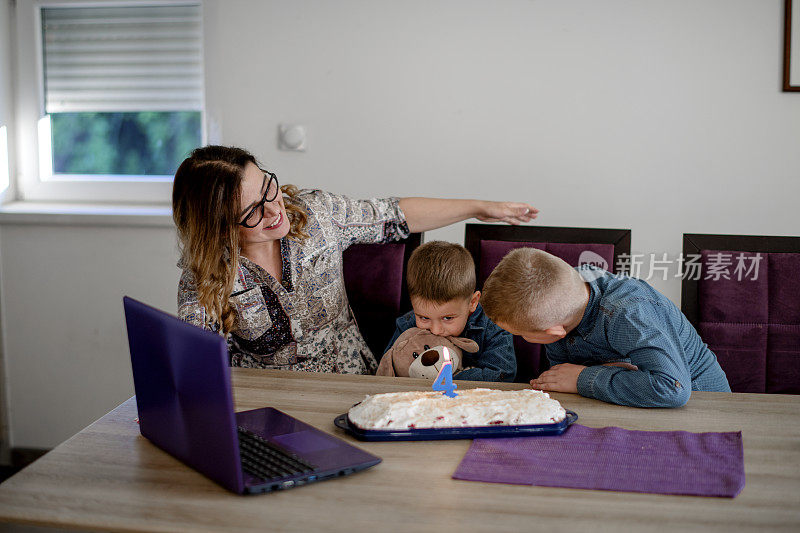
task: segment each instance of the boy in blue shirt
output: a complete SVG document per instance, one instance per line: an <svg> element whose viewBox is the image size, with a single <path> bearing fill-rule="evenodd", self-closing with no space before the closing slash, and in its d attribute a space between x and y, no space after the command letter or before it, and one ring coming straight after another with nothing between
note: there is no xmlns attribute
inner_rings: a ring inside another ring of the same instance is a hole
<svg viewBox="0 0 800 533"><path fill-rule="evenodd" d="M395 332L384 353L388 351L402 333L413 327L429 330L433 334L446 337L466 337L476 342L480 349L475 353L463 352L463 370L454 375L454 379L488 381L513 381L516 375L516 361L512 335L495 325L484 313L479 303L481 292L475 290L476 283L474 263L470 254L463 246L442 241L431 241L420 246L412 253L407 266L407 284L413 310L397 319Z"/></svg>
<svg viewBox="0 0 800 533"><path fill-rule="evenodd" d="M484 310L500 326L532 343L546 344L546 353L552 367L530 382L534 388L551 391L570 392L616 404L641 407L679 407L687 402L693 390L731 392L726 377L716 358L686 318L674 304L644 281L626 276L617 276L592 266L584 266L574 269L561 259L540 250L522 247L507 254L488 278L484 286Z"/></svg>

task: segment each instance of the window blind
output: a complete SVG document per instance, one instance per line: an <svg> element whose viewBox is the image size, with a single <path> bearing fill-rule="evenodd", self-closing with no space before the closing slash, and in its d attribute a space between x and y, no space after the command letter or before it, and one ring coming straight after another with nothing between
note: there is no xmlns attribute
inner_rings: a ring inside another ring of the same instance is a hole
<svg viewBox="0 0 800 533"><path fill-rule="evenodd" d="M201 11L198 4L112 7L55 7L42 9L42 25L44 64L45 109L47 113L73 112L185 111L202 109L203 92Z"/></svg>

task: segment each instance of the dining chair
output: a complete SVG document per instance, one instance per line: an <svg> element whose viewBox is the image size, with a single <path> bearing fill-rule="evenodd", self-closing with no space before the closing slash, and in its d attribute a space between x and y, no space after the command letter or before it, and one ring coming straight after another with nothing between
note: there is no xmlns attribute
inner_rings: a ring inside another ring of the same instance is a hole
<svg viewBox="0 0 800 533"><path fill-rule="evenodd" d="M630 257L631 229L610 229L534 226L505 226L489 224L467 224L465 231L465 246L470 252L475 262L478 289L481 290L486 279L505 254L516 248L529 247L540 249L557 256L573 266L590 263L615 273L619 271L625 263L624 258ZM528 343L519 336L514 336L514 343L518 366L516 382L528 382L550 366L545 353L540 345Z"/></svg>
<svg viewBox="0 0 800 533"><path fill-rule="evenodd" d="M786 393L800 394L800 237L702 234L683 234L683 268L681 309L716 356L734 392Z"/></svg>
<svg viewBox="0 0 800 533"><path fill-rule="evenodd" d="M412 233L407 239L384 244L358 244L350 246L343 254L343 273L348 299L360 331L378 362L395 329L395 320L402 314L411 309L406 283L406 265L412 252L422 241L422 233Z"/></svg>

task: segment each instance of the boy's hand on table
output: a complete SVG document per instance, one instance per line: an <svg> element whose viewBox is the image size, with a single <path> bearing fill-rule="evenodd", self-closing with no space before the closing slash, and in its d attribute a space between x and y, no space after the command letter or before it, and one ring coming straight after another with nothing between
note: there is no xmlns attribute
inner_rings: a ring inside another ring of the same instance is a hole
<svg viewBox="0 0 800 533"><path fill-rule="evenodd" d="M578 393L577 384L578 377L581 372L587 366L566 363L555 365L548 370L544 372L537 378L530 381L531 386L536 389L558 392ZM623 362L613 362L604 364L601 366L615 366L620 367L626 370L638 370L638 366Z"/></svg>
<svg viewBox="0 0 800 533"><path fill-rule="evenodd" d="M536 218L538 214L538 209L526 203L516 202L506 202L484 201L481 205L481 213L475 217L484 222L505 222L509 224L516 225L530 221Z"/></svg>
<svg viewBox="0 0 800 533"><path fill-rule="evenodd" d="M562 363L554 366L544 372L537 378L530 381L531 386L536 389L558 392L578 393L577 382L580 372L587 367L583 365L577 365L569 363Z"/></svg>

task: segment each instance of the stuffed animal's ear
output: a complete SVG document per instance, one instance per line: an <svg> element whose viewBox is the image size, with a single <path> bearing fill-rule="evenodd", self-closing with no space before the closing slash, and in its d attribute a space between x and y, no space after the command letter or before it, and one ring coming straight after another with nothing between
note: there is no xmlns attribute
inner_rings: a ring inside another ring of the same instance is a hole
<svg viewBox="0 0 800 533"><path fill-rule="evenodd" d="M395 366L395 353L399 358L403 351L404 347L408 344L410 340L424 330L414 327L403 332L395 341L389 350L382 357L376 373L376 375L387 376L398 376Z"/></svg>
<svg viewBox="0 0 800 533"><path fill-rule="evenodd" d="M467 352L473 353L478 352L479 346L476 342L472 340L467 338L457 337L448 337L448 339L456 346Z"/></svg>
<svg viewBox="0 0 800 533"><path fill-rule="evenodd" d="M413 339L422 332L426 331L419 328L414 327L405 331L396 339L391 348L394 351L399 354L402 353L406 345Z"/></svg>
<svg viewBox="0 0 800 533"><path fill-rule="evenodd" d="M393 362L394 344L391 349L385 353L381 359L377 370L376 375L383 376L396 376Z"/></svg>

